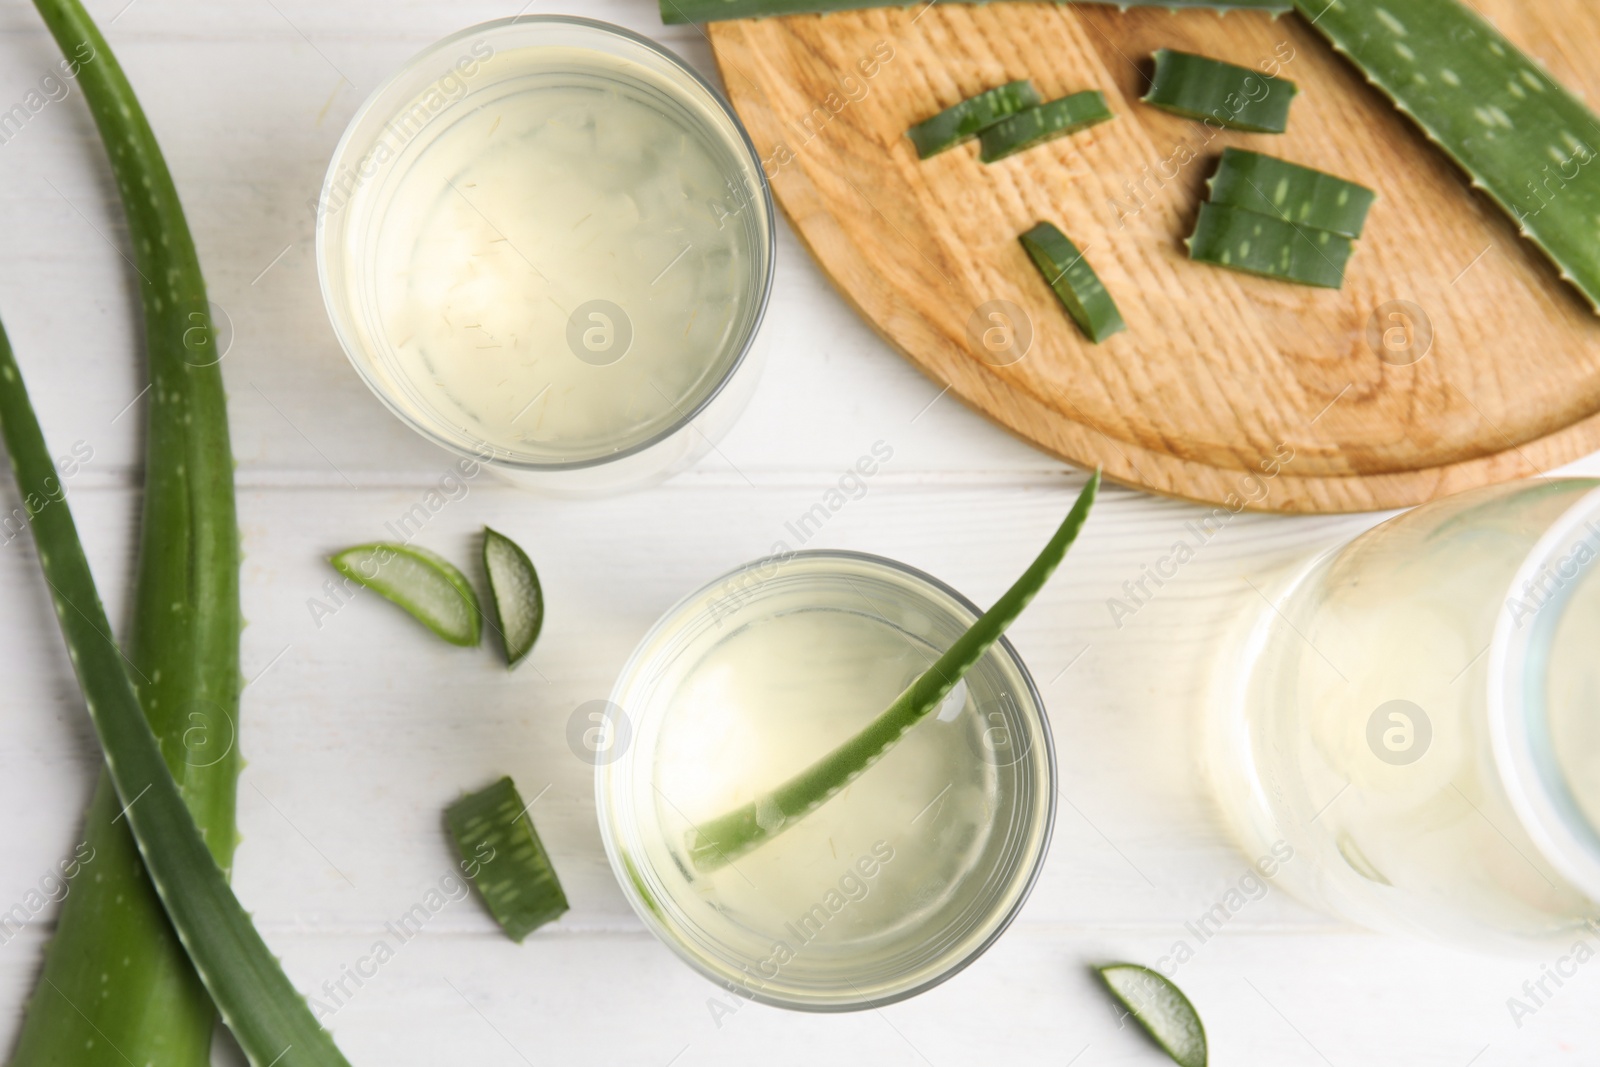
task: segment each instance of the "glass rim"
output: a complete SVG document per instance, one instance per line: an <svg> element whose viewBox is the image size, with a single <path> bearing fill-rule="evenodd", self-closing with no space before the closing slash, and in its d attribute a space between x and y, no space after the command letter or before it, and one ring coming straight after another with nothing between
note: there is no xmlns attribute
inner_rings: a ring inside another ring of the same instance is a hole
<svg viewBox="0 0 1600 1067"><path fill-rule="evenodd" d="M761 158L744 124L724 95L702 74L671 49L626 27L578 15L541 14L511 16L478 23L446 35L413 54L372 91L352 116L335 147L320 189L315 226L315 252L323 304L342 351L371 393L408 428L447 451L497 468L532 473L557 473L601 467L638 455L682 433L717 400L749 361L769 308L776 266L776 208ZM765 264L751 273L756 292L756 308L735 355L714 384L690 406L678 408L677 418L649 437L621 450L582 459L551 462L519 459L481 439L469 447L422 424L396 402L363 363L362 346L352 337L332 292L328 263L331 253L326 238L326 208L340 167L348 164L356 132L401 81L438 53L462 41L530 25L566 25L617 38L648 51L688 78L730 124L759 192L766 224L760 233Z"/></svg>
<svg viewBox="0 0 1600 1067"><path fill-rule="evenodd" d="M876 1009L920 995L954 977L984 955L1012 925L1035 889L1049 854L1056 819L1058 767L1049 718L1033 676L1009 639L1003 634L989 652L998 652L1016 672L1026 690L1026 707L1018 700L1020 714L1038 731L1045 772L1042 792L1044 811L1036 854L1016 867L1014 899L979 942L924 981L880 996L851 1000L808 1001L795 996L775 995L745 986L731 988L726 975L713 969L685 947L682 938L646 904L628 873L615 832L616 817L607 789L611 768L631 761L631 752L612 765L596 767L595 794L599 829L613 874L632 909L652 934L699 974L738 997L769 1006L812 1013L829 1014ZM644 654L669 623L676 622L689 607L731 580L759 568L802 561L850 561L870 564L909 579L917 594L932 591L946 596L975 620L984 611L949 584L916 567L877 554L841 549L803 549L764 556L735 568L702 585L675 601L641 637L618 675L609 697L614 707L627 684L648 662Z"/></svg>
<svg viewBox="0 0 1600 1067"><path fill-rule="evenodd" d="M1560 562L1580 543L1589 543L1592 552L1600 543L1600 480L1572 479L1591 482L1595 486L1552 522L1525 556L1505 592L1506 609L1499 610L1489 649L1486 709L1496 768L1513 808L1545 860L1593 900L1600 901L1600 830L1572 797L1567 772L1546 744L1547 710L1529 689L1534 684L1542 695L1546 647L1567 608L1567 602L1597 562L1582 566L1539 607L1531 625L1522 626L1507 608L1527 587L1558 568Z"/></svg>

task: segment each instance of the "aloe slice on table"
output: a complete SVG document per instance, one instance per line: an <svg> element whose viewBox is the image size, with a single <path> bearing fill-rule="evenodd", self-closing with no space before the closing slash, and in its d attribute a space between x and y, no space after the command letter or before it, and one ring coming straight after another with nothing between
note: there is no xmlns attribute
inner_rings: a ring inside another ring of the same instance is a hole
<svg viewBox="0 0 1600 1067"><path fill-rule="evenodd" d="M659 0L660 13L664 23L671 24L806 14L818 14L870 8L899 7L915 10L924 7L928 0ZM1257 11L1275 15L1292 10L1293 0L1054 0L1059 4L1083 3L1116 6L1121 8L1156 7L1170 10ZM968 0L932 0L936 3L968 2Z"/></svg>
<svg viewBox="0 0 1600 1067"><path fill-rule="evenodd" d="M502 639L508 667L514 667L526 657L533 647L541 630L544 617L544 607L541 583L530 559L517 543L485 526L482 551L483 563L489 586L491 603Z"/></svg>
<svg viewBox="0 0 1600 1067"><path fill-rule="evenodd" d="M464 869L480 892L495 919L514 941L521 942L533 930L558 918L570 908L566 896L524 804L510 777L503 777L480 792L463 796L448 808L445 816Z"/></svg>
<svg viewBox="0 0 1600 1067"><path fill-rule="evenodd" d="M1039 105L1042 99L1030 80L1018 80L1001 85L966 99L911 127L907 132L918 152L919 158L925 159L973 139L986 128L1011 115Z"/></svg>
<svg viewBox="0 0 1600 1067"><path fill-rule="evenodd" d="M204 279L181 202L153 131L116 57L77 0L37 0L36 6L81 87L106 153L126 220L134 286L141 300L150 397L146 415L143 505L129 629L124 651L137 698L209 852L225 878L234 853L240 681L239 545L226 402ZM102 771L79 838L94 858L71 883L11 1054L13 1067L124 1067L129 1062L175 1067L208 1065L217 1012L150 883L113 778ZM61 552L40 538L40 547L54 559Z"/></svg>
<svg viewBox="0 0 1600 1067"><path fill-rule="evenodd" d="M1202 202L1194 234L1187 240L1191 260L1239 271L1315 287L1341 289L1346 266L1354 246L1348 237L1326 231L1297 226L1289 222L1221 204Z"/></svg>
<svg viewBox="0 0 1600 1067"><path fill-rule="evenodd" d="M427 550L399 543L377 542L350 547L329 558L333 567L344 575L398 605L446 641L464 648L477 645L481 636L481 611L477 597L464 575L448 561Z"/></svg>
<svg viewBox="0 0 1600 1067"><path fill-rule="evenodd" d="M1600 167L1594 166L1600 145L1600 118L1478 14L1457 0L1298 0L1296 5L1310 23L1466 171L1473 185L1500 205L1598 311L1600 307Z"/></svg>
<svg viewBox="0 0 1600 1067"><path fill-rule="evenodd" d="M1151 87L1141 100L1148 104L1191 119L1214 122L1223 127L1255 133L1281 133L1286 130L1291 103L1298 90L1294 83L1282 78L1271 78L1254 70L1208 57L1164 48L1154 52L1155 67Z"/></svg>
<svg viewBox="0 0 1600 1067"><path fill-rule="evenodd" d="M89 715L105 755L107 770L123 806L116 818L130 828L148 875L197 974L253 1067L278 1063L300 1067L348 1067L329 1035L322 1029L237 900L174 779L130 681L130 671L138 671L116 645L67 502L61 496L54 465L9 344L0 329L0 428L19 492L28 509L41 566ZM12 1063L89 1063L94 1046L79 1022L73 1054L53 1060L31 1057ZM94 959L77 963L98 967L103 981L123 962ZM70 1004L60 1019L83 1018L80 1007Z"/></svg>
<svg viewBox="0 0 1600 1067"><path fill-rule="evenodd" d="M1125 328L1125 323L1114 300L1076 245L1051 223L1042 222L1020 236L1019 240L1070 316L1089 340L1097 344Z"/></svg>
<svg viewBox="0 0 1600 1067"><path fill-rule="evenodd" d="M1114 117L1101 92L1088 89L1015 114L984 129L980 135L980 159L986 163L992 163L1049 141L1107 121Z"/></svg>
<svg viewBox="0 0 1600 1067"><path fill-rule="evenodd" d="M1081 530L1095 501L1102 476L1097 468L1055 534L1018 580L879 716L853 737L801 772L754 801L698 825L687 833L686 846L694 866L701 871L713 871L770 839L825 803L868 769L909 730L939 705L966 673L988 652L1054 573Z"/></svg>
<svg viewBox="0 0 1600 1067"><path fill-rule="evenodd" d="M1208 183L1211 202L1354 238L1360 237L1376 194L1362 185L1304 166L1259 153L1230 147L1224 150L1218 170Z"/></svg>
<svg viewBox="0 0 1600 1067"><path fill-rule="evenodd" d="M1208 1055L1206 1038L1202 1022L1189 1000L1176 985L1157 971L1133 963L1112 963L1095 969L1112 993L1129 1011L1154 1041L1181 1067L1206 1067Z"/></svg>

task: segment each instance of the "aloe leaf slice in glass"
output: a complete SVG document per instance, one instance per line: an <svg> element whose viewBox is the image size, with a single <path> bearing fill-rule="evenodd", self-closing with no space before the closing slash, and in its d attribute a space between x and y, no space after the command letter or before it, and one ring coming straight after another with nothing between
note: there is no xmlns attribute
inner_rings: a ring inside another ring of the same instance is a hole
<svg viewBox="0 0 1600 1067"><path fill-rule="evenodd" d="M696 869L709 872L721 868L744 853L768 841L825 803L867 770L910 729L938 706L968 671L981 659L1048 581L1080 533L1096 498L1101 479L1098 468L1047 545L1011 587L882 713L855 736L774 789L747 804L702 823L687 832L686 847Z"/></svg>

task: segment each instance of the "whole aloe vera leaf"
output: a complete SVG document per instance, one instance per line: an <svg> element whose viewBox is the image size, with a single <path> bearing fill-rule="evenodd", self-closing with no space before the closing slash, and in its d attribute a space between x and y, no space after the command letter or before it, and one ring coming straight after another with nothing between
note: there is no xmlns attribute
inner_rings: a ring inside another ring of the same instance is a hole
<svg viewBox="0 0 1600 1067"><path fill-rule="evenodd" d="M1318 31L1466 171L1472 183L1509 214L1596 310L1600 310L1600 168L1593 167L1600 138L1600 118L1474 11L1456 0L1296 0L1296 6Z"/></svg>
<svg viewBox="0 0 1600 1067"><path fill-rule="evenodd" d="M1202 203L1193 235L1188 240L1190 259L1238 271L1316 287L1341 289L1345 268L1354 246L1349 238L1327 231L1298 226L1290 222L1217 203Z"/></svg>
<svg viewBox="0 0 1600 1067"><path fill-rule="evenodd" d="M923 8L926 1L908 0L659 0L660 11L664 24L707 22L734 19L771 17L800 14L816 14L881 7ZM1245 10L1266 12L1275 15L1292 10L1294 0L1054 0L1057 4L1088 3L1122 8L1157 7L1175 11L1189 9L1223 11ZM966 2L966 0L934 0L934 2Z"/></svg>
<svg viewBox="0 0 1600 1067"><path fill-rule="evenodd" d="M129 675L139 672L116 644L55 467L9 343L0 328L0 430L20 496L25 501L40 564L91 722L106 756L106 767L123 806L116 819L128 826L172 926L223 1019L253 1067L349 1067L286 975L231 889L190 810L140 704ZM97 967L107 983L114 964L94 956L76 963L81 967ZM97 1036L80 1023L76 1031L79 1050L93 1050ZM62 1020L83 1010L80 1004L54 1004ZM79 1067L91 1060L75 1057L61 1061Z"/></svg>
<svg viewBox="0 0 1600 1067"><path fill-rule="evenodd" d="M890 706L853 737L760 798L693 827L686 835L686 845L694 866L703 873L717 870L742 854L774 838L831 799L873 765L913 727L942 702L962 678L986 654L1045 585L1081 532L1096 499L1102 476L1097 468L1049 542L1013 585L949 647L944 654L897 697Z"/></svg>
<svg viewBox="0 0 1600 1067"><path fill-rule="evenodd" d="M1217 172L1209 181L1210 201L1353 238L1359 238L1376 194L1363 186L1320 171L1263 154L1230 147L1225 149Z"/></svg>
<svg viewBox="0 0 1600 1067"><path fill-rule="evenodd" d="M77 0L36 0L41 15L68 61L78 65L77 78L103 139L124 208L142 304L150 379L143 510L128 653L130 679L170 770L215 862L227 873L234 853L240 675L239 551L227 413L207 295L194 244L168 168L138 101L109 47ZM175 1067L206 1067L216 1014L151 885L110 778L101 774L81 838L94 857L71 885L14 1053L11 1067L124 1067L129 1062Z"/></svg>

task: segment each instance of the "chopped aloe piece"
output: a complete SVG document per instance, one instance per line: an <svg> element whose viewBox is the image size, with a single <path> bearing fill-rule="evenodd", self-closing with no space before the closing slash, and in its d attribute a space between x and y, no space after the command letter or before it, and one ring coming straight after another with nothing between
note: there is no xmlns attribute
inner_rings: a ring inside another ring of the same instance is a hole
<svg viewBox="0 0 1600 1067"><path fill-rule="evenodd" d="M483 545L483 562L490 589L490 598L498 628L502 638L508 667L515 667L533 648L542 627L544 612L542 589L536 570L526 553L514 541L485 526Z"/></svg>
<svg viewBox="0 0 1600 1067"><path fill-rule="evenodd" d="M966 99L911 127L907 134L914 144L922 160L976 138L981 131L1006 117L1039 105L1042 99L1030 81L1018 79Z"/></svg>
<svg viewBox="0 0 1600 1067"><path fill-rule="evenodd" d="M1155 970L1131 963L1112 963L1095 969L1110 991L1130 1012L1155 1042L1181 1067L1206 1067L1208 1054L1206 1038L1202 1022L1189 1000L1175 984Z"/></svg>
<svg viewBox="0 0 1600 1067"><path fill-rule="evenodd" d="M1600 311L1600 169L1594 166L1600 146L1600 118L1473 10L1454 0L1296 0L1306 19L1468 173L1473 184L1501 206L1595 308Z"/></svg>
<svg viewBox="0 0 1600 1067"><path fill-rule="evenodd" d="M461 646L475 646L480 641L480 609L477 597L464 575L449 562L427 550L403 544L380 542L351 547L330 558L330 562L340 573L397 604L446 641Z"/></svg>
<svg viewBox="0 0 1600 1067"><path fill-rule="evenodd" d="M1260 133L1281 133L1286 131L1290 106L1298 90L1294 83L1282 78L1270 78L1255 70L1199 55L1161 48L1154 53L1155 67L1151 88L1142 99L1145 103L1192 119L1210 121L1227 128Z"/></svg>
<svg viewBox="0 0 1600 1067"><path fill-rule="evenodd" d="M1114 117L1101 92L1089 89L1019 112L984 129L980 135L981 148L980 159L986 163L991 163L1052 140L1106 121Z"/></svg>
<svg viewBox="0 0 1600 1067"><path fill-rule="evenodd" d="M570 908L558 878L522 800L510 777L503 777L482 791L461 797L446 810L446 819L462 862L462 866L477 887L495 920L514 941L521 942L533 930L560 917Z"/></svg>
<svg viewBox="0 0 1600 1067"><path fill-rule="evenodd" d="M881 7L923 7L926 1L904 0L659 0L660 13L664 23L670 24L822 13ZM1081 3L1117 6L1121 8L1156 7L1172 10L1189 9L1221 11L1246 10L1278 14L1292 10L1292 0L1056 0L1058 4ZM967 0L931 0L935 3L962 2Z"/></svg>
<svg viewBox="0 0 1600 1067"><path fill-rule="evenodd" d="M1320 171L1259 153L1229 147L1224 150L1218 171L1209 183L1210 201L1356 239L1361 235L1369 209L1377 197L1371 189Z"/></svg>
<svg viewBox="0 0 1600 1067"><path fill-rule="evenodd" d="M1097 343L1126 328L1125 323L1115 302L1075 244L1051 223L1042 222L1020 236L1019 240L1068 312L1087 338Z"/></svg>
<svg viewBox="0 0 1600 1067"><path fill-rule="evenodd" d="M1350 238L1327 231L1318 230L1221 204L1202 203L1194 233L1188 240L1190 258L1195 261L1311 286L1337 289L1342 287L1345 267L1354 246Z"/></svg>

